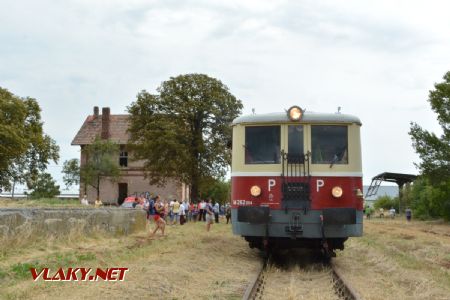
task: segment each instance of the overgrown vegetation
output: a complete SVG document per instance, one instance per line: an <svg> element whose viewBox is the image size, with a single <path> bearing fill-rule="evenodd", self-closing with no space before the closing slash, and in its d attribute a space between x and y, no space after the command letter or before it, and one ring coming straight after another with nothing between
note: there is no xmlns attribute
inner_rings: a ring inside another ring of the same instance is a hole
<svg viewBox="0 0 450 300"><path fill-rule="evenodd" d="M378 197L374 204L374 208L377 209L381 208L386 209L394 208L398 209L399 205L399 202L397 197L393 198L389 196L385 195L386 196L382 196Z"/></svg>
<svg viewBox="0 0 450 300"><path fill-rule="evenodd" d="M119 151L119 145L112 141L108 140L103 140L98 137L96 137L92 144L86 145L82 150L86 157L86 161L81 167L78 159L72 159L64 162L63 169L63 180L67 187L84 183L84 191L86 194L87 186L90 185L97 191L97 197L99 199L101 178L107 178L108 180L115 181L120 175L120 168L117 162L116 156Z"/></svg>
<svg viewBox="0 0 450 300"><path fill-rule="evenodd" d="M57 185L55 179L54 181L51 175L47 173L42 173L40 174L39 174L35 182L31 183L29 187L33 190L30 194L31 199L52 198L60 194L59 186Z"/></svg>
<svg viewBox="0 0 450 300"><path fill-rule="evenodd" d="M416 181L411 193L412 205L416 215L422 218L442 217L450 221L450 72L447 72L443 78L443 82L435 84L435 89L430 91L428 100L432 109L437 115L437 119L442 129L442 136L437 136L436 134L423 129L417 123L411 123L410 134L413 142L413 146L421 159L420 163L416 165L422 173L420 179Z"/></svg>
<svg viewBox="0 0 450 300"><path fill-rule="evenodd" d="M37 100L29 97L21 98L0 87L0 187L13 192L16 184L26 184L29 186L34 184L40 173L43 173L50 161L58 162L59 157L59 148L54 140L43 131L43 123L41 119L41 109Z"/></svg>
<svg viewBox="0 0 450 300"><path fill-rule="evenodd" d="M215 202L219 202L220 204L224 204L230 201L231 184L230 180L226 181L222 179L216 179L212 178L209 180L204 180L200 186L200 191L201 191L200 195L203 199L207 198L211 198Z"/></svg>
<svg viewBox="0 0 450 300"><path fill-rule="evenodd" d="M157 94L151 94L144 90L138 94L137 99L127 108L130 115L130 141L135 159L144 160L144 168L152 184L163 184L168 178L175 178L190 185L190 199L198 200L201 183L210 178L223 178L231 162L231 152L229 146L231 142L231 129L230 125L233 119L240 115L242 107L241 101L231 94L227 87L220 81L203 74L186 74L171 78L160 85L157 89Z"/></svg>

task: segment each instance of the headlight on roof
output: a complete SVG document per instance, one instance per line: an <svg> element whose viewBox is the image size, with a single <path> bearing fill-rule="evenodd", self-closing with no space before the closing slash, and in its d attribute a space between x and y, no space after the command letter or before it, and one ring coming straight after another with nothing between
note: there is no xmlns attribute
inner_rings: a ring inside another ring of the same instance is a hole
<svg viewBox="0 0 450 300"><path fill-rule="evenodd" d="M300 107L296 106L293 106L289 108L288 112L288 116L291 121L297 121L301 120L301 119L303 115L303 111Z"/></svg>
<svg viewBox="0 0 450 300"><path fill-rule="evenodd" d="M333 197L338 198L342 197L343 193L343 191L341 187L337 186L336 186L334 187L333 187L332 191L332 195Z"/></svg>
<svg viewBox="0 0 450 300"><path fill-rule="evenodd" d="M261 188L259 186L255 185L251 187L250 192L253 197L257 197L261 195Z"/></svg>

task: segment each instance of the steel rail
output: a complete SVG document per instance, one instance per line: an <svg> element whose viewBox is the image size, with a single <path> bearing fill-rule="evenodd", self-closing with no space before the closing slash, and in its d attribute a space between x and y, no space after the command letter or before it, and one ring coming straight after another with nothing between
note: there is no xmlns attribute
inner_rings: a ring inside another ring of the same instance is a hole
<svg viewBox="0 0 450 300"><path fill-rule="evenodd" d="M267 267L269 263L270 258L266 258L263 263L260 267L259 271L251 281L246 290L242 299L244 300L257 299L258 295L262 295L263 289L264 291L265 278L264 274Z"/></svg>
<svg viewBox="0 0 450 300"><path fill-rule="evenodd" d="M347 279L342 275L342 273L336 265L334 261L330 261L330 265L332 269L333 283L335 290L339 297L346 300L361 300L362 298L357 292L351 285Z"/></svg>
<svg viewBox="0 0 450 300"><path fill-rule="evenodd" d="M332 280L333 286L337 295L338 295L340 299L351 300L362 300L361 296L358 293L350 284L346 278L342 274L342 273L333 261L330 262ZM266 279L266 275L265 272L269 264L269 259L266 259L261 266L258 273L252 279L246 290L242 299L244 300L257 299L261 299L264 291L264 287Z"/></svg>

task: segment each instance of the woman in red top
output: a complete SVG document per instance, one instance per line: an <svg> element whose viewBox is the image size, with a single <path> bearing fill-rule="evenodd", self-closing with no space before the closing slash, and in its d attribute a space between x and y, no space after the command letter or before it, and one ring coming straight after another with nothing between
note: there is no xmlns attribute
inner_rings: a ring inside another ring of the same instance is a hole
<svg viewBox="0 0 450 300"><path fill-rule="evenodd" d="M164 234L166 222L164 220L164 206L161 200L160 199L159 194L155 199L155 207L156 213L153 217L155 221L156 226L151 235L151 236L155 235L155 234L159 228L161 230L162 236L166 235Z"/></svg>

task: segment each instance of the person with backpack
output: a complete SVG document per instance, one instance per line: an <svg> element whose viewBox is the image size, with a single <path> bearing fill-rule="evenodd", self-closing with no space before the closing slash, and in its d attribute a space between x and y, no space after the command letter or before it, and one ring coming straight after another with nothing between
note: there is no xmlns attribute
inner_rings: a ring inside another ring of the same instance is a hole
<svg viewBox="0 0 450 300"><path fill-rule="evenodd" d="M154 216L156 214L155 207L155 199L151 197L149 200L148 204L147 217L150 221L150 216Z"/></svg>

